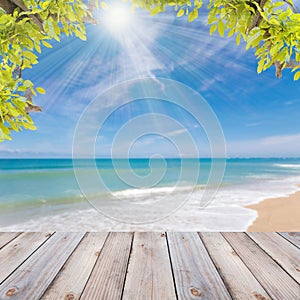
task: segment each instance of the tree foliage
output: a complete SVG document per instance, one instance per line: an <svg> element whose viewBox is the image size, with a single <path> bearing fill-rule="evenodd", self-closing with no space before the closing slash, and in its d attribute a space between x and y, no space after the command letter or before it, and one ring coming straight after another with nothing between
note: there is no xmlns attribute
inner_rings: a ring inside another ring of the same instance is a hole
<svg viewBox="0 0 300 300"><path fill-rule="evenodd" d="M46 92L40 87L35 87L32 81L23 77L23 70L31 68L38 63L38 55L44 47L51 48L51 40L59 41L62 35L74 35L82 40L86 40L85 22L92 22L92 7L101 5L105 9L106 5L104 1L95 0L91 3L83 0L0 0L0 141L11 139L10 134L12 130L17 131L24 129L36 129L29 113L33 111L38 111L42 109L33 104L32 99L38 93L42 94ZM254 48L258 63L257 72L262 72L275 64L276 76L281 78L282 70L286 68L292 68L295 73L294 80L300 79L300 15L292 0L281 1L271 0L209 0L208 5L208 22L211 34L217 32L222 36L234 37L238 46L243 39L246 43L246 49ZM190 23L199 17L199 11L203 5L203 0L129 0L135 8L140 7L149 10L152 15L164 12L168 6L175 8L177 17L186 17Z"/></svg>
<svg viewBox="0 0 300 300"><path fill-rule="evenodd" d="M38 54L41 53L43 47L51 48L50 40L60 41L61 34L70 35L74 35L85 41L86 38L84 22L91 14L85 3L81 0L68 0L70 1L58 0L41 1L33 0L0 0L0 111L0 141L7 139L11 139L10 134L11 130L18 131L24 129L36 129L29 113L33 111L40 111L41 108L33 105L32 101L32 97L37 95L37 93L43 94L46 92L40 87L35 88L33 82L27 79L22 76L23 70L31 68L38 63Z"/></svg>
<svg viewBox="0 0 300 300"><path fill-rule="evenodd" d="M279 79L282 75L282 70L286 68L292 68L295 80L300 79L300 14L296 6L292 0L279 1L277 0L210 0L208 4L209 13L207 22L210 27L210 34L217 32L221 36L235 37L237 46L243 39L246 43L246 49L254 48L258 63L257 71L260 73L274 65L276 69L276 75ZM146 1L140 0L132 0L134 7L142 7L149 10L154 15L165 11L167 6L173 7L177 13L177 17L182 17L187 16L189 22L193 21L199 17L199 11L203 5L203 0L150 0Z"/></svg>

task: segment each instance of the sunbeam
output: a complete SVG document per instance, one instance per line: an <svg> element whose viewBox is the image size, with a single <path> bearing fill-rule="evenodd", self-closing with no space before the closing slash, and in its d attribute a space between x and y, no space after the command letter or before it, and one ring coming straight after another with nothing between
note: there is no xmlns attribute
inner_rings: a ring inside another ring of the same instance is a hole
<svg viewBox="0 0 300 300"><path fill-rule="evenodd" d="M187 24L184 20L177 19L173 11L167 12L163 15L151 17L148 12L138 9L132 14L130 4L119 1L108 2L107 10L99 11L95 17L98 21L98 25L88 25L87 30L87 43L68 37L63 37L61 44L54 44L54 49L47 52L36 67L33 76L37 85L40 81L47 91L47 103L37 100L37 104L43 105L44 111L49 110L68 118L75 118L82 111L83 107L102 91L118 83L133 79L147 77L164 77L176 79L191 86L200 92L205 92L209 90L220 98L228 98L243 92L243 87L238 87L233 91L228 91L223 82L237 79L244 73L250 73L249 65L246 61L243 48L234 46L234 41L222 39L218 37L210 37L208 28L204 25L206 16L191 24ZM220 75L227 68L237 66L237 71L226 78ZM251 82L251 76L246 76ZM67 110L62 108L68 106Z"/></svg>

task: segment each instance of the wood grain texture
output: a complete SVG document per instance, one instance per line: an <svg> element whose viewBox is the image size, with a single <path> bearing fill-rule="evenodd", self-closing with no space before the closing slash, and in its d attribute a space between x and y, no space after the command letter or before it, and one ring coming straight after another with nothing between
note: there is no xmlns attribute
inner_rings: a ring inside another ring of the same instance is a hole
<svg viewBox="0 0 300 300"><path fill-rule="evenodd" d="M84 235L83 233L55 233L16 270L5 282L0 285L0 299L3 300L9 299L32 300L39 299L43 295L45 291L76 247ZM41 236L45 236L42 233Z"/></svg>
<svg viewBox="0 0 300 300"><path fill-rule="evenodd" d="M223 300L231 298L222 280L209 256L206 249L197 233L167 233L168 242L177 291L178 299L221 299Z"/></svg>
<svg viewBox="0 0 300 300"><path fill-rule="evenodd" d="M281 236L276 233L254 232L256 233L248 233L249 236L267 253L287 272L300 284L300 249L295 246Z"/></svg>
<svg viewBox="0 0 300 300"><path fill-rule="evenodd" d="M128 233L42 233L0 234L0 238L6 245L0 249L0 276L4 278L0 286L0 299L43 300L61 299L65 300L84 299L92 300L139 299L215 299L265 300L269 298L277 300L293 300L300 299L300 287L297 276L300 250L297 246L300 237L298 233L168 233L167 238L161 233L140 233Z"/></svg>
<svg viewBox="0 0 300 300"><path fill-rule="evenodd" d="M255 300L259 299L264 300L271 299L270 297L237 254L220 233L199 233L199 234L211 257L218 271L226 285L233 299L241 299L246 300L251 299Z"/></svg>
<svg viewBox="0 0 300 300"><path fill-rule="evenodd" d="M4 247L0 251L0 284L6 278L25 261L28 257L46 241L51 235L51 233L23 233L17 237Z"/></svg>
<svg viewBox="0 0 300 300"><path fill-rule="evenodd" d="M286 239L299 248L300 248L300 232L279 232L278 234L285 238Z"/></svg>
<svg viewBox="0 0 300 300"><path fill-rule="evenodd" d="M300 285L291 277L263 250L247 235L244 233L223 233L223 235L250 270L271 297L271 298L280 300L285 299L300 299Z"/></svg>
<svg viewBox="0 0 300 300"><path fill-rule="evenodd" d="M18 232L20 233L16 232L1 232L0 235L0 249L3 248L3 247L14 239L22 233Z"/></svg>
<svg viewBox="0 0 300 300"><path fill-rule="evenodd" d="M98 257L100 254L105 241L109 233L87 233L57 276L41 299L45 300L68 299L76 300L80 298L80 296L83 291Z"/></svg>
<svg viewBox="0 0 300 300"><path fill-rule="evenodd" d="M111 300L120 299L123 291L124 282L131 248L133 233L110 233L105 243L98 259L92 272L89 280L85 288L81 297L82 300L87 299L85 300L113 299Z"/></svg>
<svg viewBox="0 0 300 300"><path fill-rule="evenodd" d="M123 298L127 300L150 299L156 300L167 299L176 299L175 289L174 284L168 251L166 237L165 233L149 233L142 232L134 234L132 253L130 258L124 291Z"/></svg>

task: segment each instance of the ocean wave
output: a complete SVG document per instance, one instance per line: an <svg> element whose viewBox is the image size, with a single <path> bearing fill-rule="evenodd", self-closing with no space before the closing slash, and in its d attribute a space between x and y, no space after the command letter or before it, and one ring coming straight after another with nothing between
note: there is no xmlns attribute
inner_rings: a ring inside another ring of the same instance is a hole
<svg viewBox="0 0 300 300"><path fill-rule="evenodd" d="M13 219L18 220L19 224L12 222L12 217L6 222L3 218L0 224L0 230L5 231L37 231L50 230L87 231L157 231L163 230L202 231L245 231L257 216L257 212L244 207L250 204L256 203L268 198L273 198L287 195L299 190L300 176L270 180L259 180L249 183L222 187L217 194L213 202L207 208L201 208L199 204L205 190L199 188L193 193L186 204L167 218L157 222L141 225L119 222L115 220L105 217L94 209L90 209L86 202L80 203L73 203L67 206L63 206L63 211L59 206L55 206L56 209L48 210L40 209L36 206L27 212L28 216L22 210L22 215L19 215ZM149 199L163 197L176 197L177 193L177 189L184 192L184 189L191 189L191 186L184 186L180 187L158 187L150 189L132 189L116 192L113 194L123 198L139 199L134 197L138 194L140 198ZM109 198L105 202L109 205ZM120 205L127 205L124 201ZM15 210L12 214L16 214Z"/></svg>
<svg viewBox="0 0 300 300"><path fill-rule="evenodd" d="M274 164L274 166L275 166L283 168L289 168L296 169L300 169L300 164Z"/></svg>
<svg viewBox="0 0 300 300"><path fill-rule="evenodd" d="M247 175L246 178L252 179L256 179L260 180L258 179L268 180L273 179L277 179L279 175L273 174L250 174L252 175Z"/></svg>
<svg viewBox="0 0 300 300"><path fill-rule="evenodd" d="M267 199L271 199L276 198L285 197L298 191L299 191L300 176L291 176L291 177L271 179L260 179L258 178L252 182L248 182L246 183L233 186L227 186L219 190L212 205L221 205L228 206L232 205L245 206L258 203Z"/></svg>
<svg viewBox="0 0 300 300"><path fill-rule="evenodd" d="M158 187L154 188L128 189L115 192L112 192L112 196L119 198L128 197L142 197L151 195L156 194L168 194L173 192L176 188L177 187L171 186L173 187Z"/></svg>
<svg viewBox="0 0 300 300"><path fill-rule="evenodd" d="M167 196L170 194L174 195L174 192L178 193L191 192L194 190L199 190L203 188L204 187L199 185L195 186L188 185L186 186L179 186L157 187L148 188L134 189L127 189L119 191L113 192L110 194L114 197L120 199L125 199L132 198L136 199L154 197Z"/></svg>
<svg viewBox="0 0 300 300"><path fill-rule="evenodd" d="M194 187L186 182L182 185L174 186L167 186L139 189L130 189L115 191L111 194L106 192L89 195L89 199L95 199L96 205L100 200L102 205L111 205L112 196L120 200L125 199L119 203L126 208L127 202L132 201L145 203L167 199L172 201L194 190L185 205L169 217L161 221L147 224L141 226L119 222L105 217L94 209L90 209L90 206L82 195L64 197L55 199L40 197L39 201L27 201L21 204L13 203L0 205L0 231L41 231L45 230L90 231L150 231L154 230L211 231L244 231L255 219L257 215L256 211L244 207L267 199L286 196L299 190L300 176L292 176L276 178L272 178L274 174L270 174L271 178L263 178L264 174L253 174L252 180L236 184L223 185L208 207L201 209L200 202L204 194L204 186L198 185ZM280 164L285 166L294 164Z"/></svg>

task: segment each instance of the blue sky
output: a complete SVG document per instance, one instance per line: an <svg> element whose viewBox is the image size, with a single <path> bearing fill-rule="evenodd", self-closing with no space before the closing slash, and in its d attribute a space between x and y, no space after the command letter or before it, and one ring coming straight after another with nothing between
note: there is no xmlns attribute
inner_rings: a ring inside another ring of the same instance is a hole
<svg viewBox="0 0 300 300"><path fill-rule="evenodd" d="M98 26L88 25L88 41L84 42L77 39L64 37L60 43L53 43L53 49L45 49L39 59L39 64L24 74L33 80L36 85L46 89L47 94L36 98L36 103L43 106L43 112L32 115L39 130L13 134L13 141L8 141L0 144L0 157L71 157L74 132L81 114L90 102L112 86L124 81L143 77L160 78L169 78L183 83L200 93L209 104L219 119L226 140L228 156L239 157L300 156L300 82L294 82L290 71L284 71L282 80L276 79L273 68L259 75L256 72L256 60L251 50L246 53L244 45L236 46L234 39L222 38L216 35L210 37L205 14L198 20L191 24L185 19L176 19L173 12L151 18L146 12L137 11L127 26L117 33L110 27L109 20L105 25L103 12L99 14L99 22ZM119 109L106 123L96 143L96 154L103 157L110 155L111 143L118 130L131 119L142 114L151 113L163 114L177 120L191 135L202 151L203 156L209 155L203 130L189 115L163 103L155 104L148 100ZM147 134L134 144L131 155L140 157L158 154L166 156L176 156L175 146L162 137ZM183 144L185 130L157 121L156 127L178 136L176 141ZM118 155L122 156L121 147ZM152 127L151 123L144 126ZM184 155L191 156L191 152Z"/></svg>

